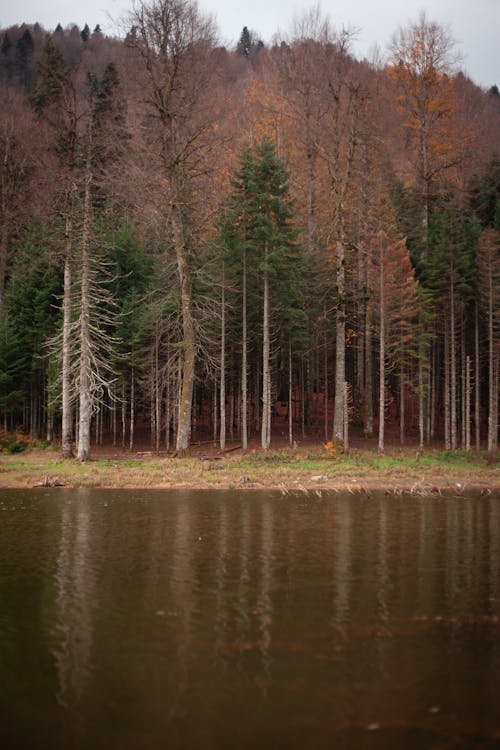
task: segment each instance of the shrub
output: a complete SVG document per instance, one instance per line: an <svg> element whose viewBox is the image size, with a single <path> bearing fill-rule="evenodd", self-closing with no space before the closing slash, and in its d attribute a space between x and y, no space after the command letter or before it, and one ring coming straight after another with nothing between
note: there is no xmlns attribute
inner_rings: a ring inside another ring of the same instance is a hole
<svg viewBox="0 0 500 750"><path fill-rule="evenodd" d="M9 454L13 454L22 452L28 448L28 443L21 441L15 440L10 442L7 447L7 451Z"/></svg>

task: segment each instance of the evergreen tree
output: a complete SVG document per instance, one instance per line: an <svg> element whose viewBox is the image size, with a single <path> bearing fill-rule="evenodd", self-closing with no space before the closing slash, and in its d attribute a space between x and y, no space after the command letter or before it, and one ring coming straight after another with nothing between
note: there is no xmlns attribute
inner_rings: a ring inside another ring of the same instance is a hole
<svg viewBox="0 0 500 750"><path fill-rule="evenodd" d="M7 291L2 321L2 342L0 346L0 401L14 426L23 424L23 404L30 404L30 398L46 408L43 379L47 340L55 330L58 321L57 298L61 289L61 280L59 270L46 262L45 254L48 238L38 224L32 228L30 238L19 248ZM35 436L40 433L40 424L35 411L31 410L26 411L31 423L21 425Z"/></svg>
<svg viewBox="0 0 500 750"><path fill-rule="evenodd" d="M2 41L0 51L1 55L0 60L0 69L3 77L8 80L12 79L13 71L12 48L13 46L10 37L7 31L6 31L2 38Z"/></svg>
<svg viewBox="0 0 500 750"><path fill-rule="evenodd" d="M6 31L2 38L1 50L1 54L7 56L9 55L12 48L12 43L9 36L8 32Z"/></svg>
<svg viewBox="0 0 500 750"><path fill-rule="evenodd" d="M465 221L460 206L452 199L442 207L436 207L431 215L429 230L429 243L430 251L424 279L427 287L433 291L436 304L441 311L441 329L443 333L444 365L444 390L443 394L445 417L445 442L447 447L453 450L458 447L459 395L460 344L458 336L464 316L466 303L472 294L473 248L469 242Z"/></svg>
<svg viewBox="0 0 500 750"><path fill-rule="evenodd" d="M500 156L496 153L486 168L483 174L475 176L472 182L470 192L470 202L472 210L480 222L483 228L490 227L500 229Z"/></svg>
<svg viewBox="0 0 500 750"><path fill-rule="evenodd" d="M239 39L237 46L237 52L241 55L248 58L250 55L252 48L252 41L250 33L247 27L248 26L244 26Z"/></svg>
<svg viewBox="0 0 500 750"><path fill-rule="evenodd" d="M16 44L16 51L18 70L18 75L20 83L25 91L30 91L33 80L33 75L32 58L34 50L34 41L30 31L27 27Z"/></svg>
<svg viewBox="0 0 500 750"><path fill-rule="evenodd" d="M81 38L84 43L87 42L90 36L90 29L87 23L86 23L80 33Z"/></svg>
<svg viewBox="0 0 500 750"><path fill-rule="evenodd" d="M488 454L491 461L497 449L498 439L498 390L500 367L500 231L490 227L482 232L479 238L479 248L477 262L477 267L481 305L486 319L488 356Z"/></svg>
<svg viewBox="0 0 500 750"><path fill-rule="evenodd" d="M247 26L244 26L237 44L236 49L237 53L248 60L254 66L257 60L258 54L264 46L263 40L257 38L256 33L248 29Z"/></svg>
<svg viewBox="0 0 500 750"><path fill-rule="evenodd" d="M262 307L262 393L261 446L265 449L269 448L271 436L271 395L272 385L271 362L271 343L272 329L277 330L280 323L287 326L290 337L295 323L296 308L293 297L297 294L297 282L301 253L295 241L296 233L291 224L292 206L289 191L289 178L284 164L277 155L274 144L268 137L264 137L253 149L245 148L240 159L240 168L233 181L233 191L225 234L226 242L242 256L242 289L244 300L243 313L245 317L243 346L242 382L246 385L246 316L247 312L246 297L248 290L247 265L249 257L253 271L258 273L260 284L259 295ZM247 394L243 393L243 414Z"/></svg>

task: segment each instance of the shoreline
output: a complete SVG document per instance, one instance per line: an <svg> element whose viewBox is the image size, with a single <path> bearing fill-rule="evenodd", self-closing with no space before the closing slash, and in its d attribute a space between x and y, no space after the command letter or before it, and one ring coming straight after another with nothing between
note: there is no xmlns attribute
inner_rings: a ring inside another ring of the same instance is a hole
<svg viewBox="0 0 500 750"><path fill-rule="evenodd" d="M335 492L366 493L381 491L399 494L434 495L451 492L458 496L469 490L486 494L500 493L500 469L496 464L490 465L479 455L428 450L421 454L413 449L393 449L382 455L368 449L356 449L345 456L329 457L317 451L297 452L288 451L215 454L210 456L196 455L182 459L158 456L147 452L120 454L108 451L83 464L71 459L62 459L55 450L32 449L18 454L0 454L0 489L59 488L87 488L135 490L272 490L287 494Z"/></svg>

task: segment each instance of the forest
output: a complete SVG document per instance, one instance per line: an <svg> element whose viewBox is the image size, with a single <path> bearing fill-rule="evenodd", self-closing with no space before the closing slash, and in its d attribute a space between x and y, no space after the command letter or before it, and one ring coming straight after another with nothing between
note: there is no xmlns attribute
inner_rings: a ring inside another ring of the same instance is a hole
<svg viewBox="0 0 500 750"><path fill-rule="evenodd" d="M380 59L358 60L352 53L353 31L339 28L316 7L290 23L290 32L267 45L245 25L235 49L222 47L214 22L190 0L138 0L118 36L107 36L96 26L45 29L38 24L0 29L0 427L5 434L19 432L61 448L62 456L87 461L94 446L107 443L133 450L139 443L184 457L194 442L215 441L220 449L322 441L334 451L347 450L352 437L371 439L381 452L389 441L497 453L500 342L500 94L496 85L482 90L461 70L452 33L424 15L394 32L391 45Z"/></svg>

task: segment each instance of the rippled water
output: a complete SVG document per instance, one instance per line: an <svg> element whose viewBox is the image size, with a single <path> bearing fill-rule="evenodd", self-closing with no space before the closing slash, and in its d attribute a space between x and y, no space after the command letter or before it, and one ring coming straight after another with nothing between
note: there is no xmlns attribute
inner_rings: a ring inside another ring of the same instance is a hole
<svg viewBox="0 0 500 750"><path fill-rule="evenodd" d="M287 497L272 493L72 491L5 491L0 498L0 743L4 748L83 748L150 749L327 748L331 749L500 748L500 497L430 498L338 495Z"/></svg>

